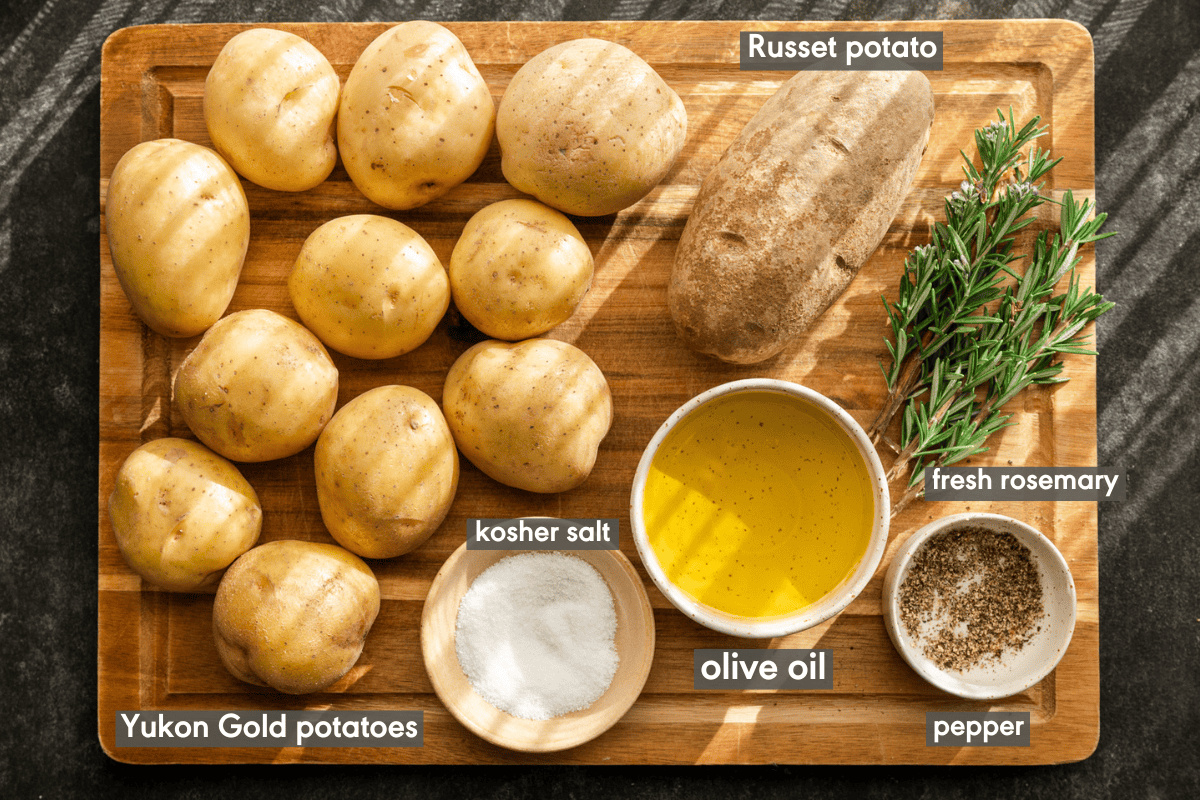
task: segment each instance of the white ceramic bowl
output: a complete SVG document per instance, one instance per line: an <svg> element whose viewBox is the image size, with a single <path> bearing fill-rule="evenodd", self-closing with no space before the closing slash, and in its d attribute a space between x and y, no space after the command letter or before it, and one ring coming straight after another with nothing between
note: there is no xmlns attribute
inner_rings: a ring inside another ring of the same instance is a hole
<svg viewBox="0 0 1200 800"><path fill-rule="evenodd" d="M657 587L681 611L704 626L720 632L744 638L763 639L783 636L815 626L842 611L864 588L876 571L886 547L890 513L890 498L883 468L873 446L860 426L847 412L831 400L812 390L791 382L769 379L746 379L720 385L695 397L676 410L657 431L644 452L636 472L632 489L630 515L634 539L643 564ZM680 589L668 579L649 541L643 514L644 490L653 458L664 439L680 420L702 405L731 393L763 391L791 396L822 411L844 431L855 444L864 462L871 485L874 504L874 519L866 552L853 573L835 589L817 602L791 614L767 617L747 617L731 614L701 603Z"/></svg>
<svg viewBox="0 0 1200 800"><path fill-rule="evenodd" d="M1003 515L980 513L964 513L943 518L921 528L896 552L886 574L883 595L885 624L891 640L902 657L921 677L942 690L967 699L990 700L1012 696L1026 690L1046 677L1055 667L1065 652L1073 634L1076 612L1076 592L1068 565L1054 544L1041 533L1027 524ZM942 670L924 654L918 644L905 630L899 615L899 590L918 549L933 536L960 527L978 527L1011 534L1030 551L1039 573L1046 615L1039 632L1019 650L1006 652L999 660L991 659L963 673Z"/></svg>

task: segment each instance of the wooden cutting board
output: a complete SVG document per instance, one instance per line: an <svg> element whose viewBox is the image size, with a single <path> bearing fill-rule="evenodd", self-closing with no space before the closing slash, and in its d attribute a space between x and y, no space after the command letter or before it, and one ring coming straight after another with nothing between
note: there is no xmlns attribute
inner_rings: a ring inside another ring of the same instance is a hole
<svg viewBox="0 0 1200 800"><path fill-rule="evenodd" d="M605 372L613 391L616 419L588 482L567 494L542 496L502 487L465 462L458 496L445 523L425 545L403 558L372 563L382 584L383 607L356 669L330 692L298 699L242 684L223 670L211 639L211 594L168 594L148 587L122 562L108 519L107 500L121 461L142 442L162 436L192 436L170 404L170 376L198 339L169 340L152 333L137 319L116 280L104 231L100 247L101 316L98 721L101 743L112 757L128 762L585 763L1046 763L1083 759L1095 749L1099 730L1097 517L1094 503L972 503L1031 523L1056 542L1072 568L1078 593L1078 619L1072 644L1054 674L1021 695L995 703L962 702L927 685L903 663L888 640L881 617L881 581L894 549L927 520L968 509L961 503L916 503L894 521L887 554L869 586L842 614L815 629L758 646L834 649L837 667L832 692L704 693L692 691L692 649L745 646L687 620L654 588L640 564L628 525L629 488L641 452L665 417L692 395L729 380L762 375L801 382L831 397L867 426L886 393L879 369L887 330L880 294L894 295L905 251L924 242L945 194L960 183L959 149L972 149L971 132L1011 106L1021 120L1040 113L1051 132L1039 143L1066 159L1052 174L1052 188L1090 195L1094 189L1092 45L1086 30L1067 21L1016 22L827 23L649 22L447 24L462 39L498 101L511 77L529 58L557 42L587 36L616 40L640 54L681 94L689 115L688 141L673 171L644 201L614 217L576 220L597 259L594 286L574 318L550 334L583 348ZM944 31L945 70L928 74L936 93L937 119L916 183L879 249L845 294L805 337L770 362L732 367L695 354L677 342L666 308L666 284L678 237L701 181L734 136L790 73L739 71L738 32L744 29ZM438 702L422 664L417 633L423 600L437 569L463 540L465 518L535 516L621 518L623 547L650 592L658 632L653 667L640 699L615 727L585 746L546 756L516 754L490 745L463 729ZM100 200L118 158L137 142L170 136L210 146L202 115L203 79L225 41L249 25L165 25L120 30L103 47ZM423 749L116 749L116 710L298 708L424 710ZM285 280L306 235L330 218L355 213L386 213L362 197L339 167L325 184L298 196L245 185L252 214L252 241L231 311L264 306L295 318ZM1088 466L1096 464L1095 370L1091 358L1072 357L1065 387L1031 390L1014 402L1017 426L1005 430L978 464ZM317 511L311 448L289 459L242 467L265 506L262 542L288 537L331 542ZM403 357L372 363L333 354L341 375L339 406L376 385L403 382L440 399L448 366L473 341L470 331L448 317L424 346ZM469 216L488 203L519 195L503 180L496 145L472 179L432 205L393 215L418 230L445 262ZM1030 748L926 748L925 711L1026 710L1033 720ZM310 40L345 78L359 54L386 24L294 24L281 26ZM1085 286L1094 283L1094 256L1088 251L1080 268Z"/></svg>

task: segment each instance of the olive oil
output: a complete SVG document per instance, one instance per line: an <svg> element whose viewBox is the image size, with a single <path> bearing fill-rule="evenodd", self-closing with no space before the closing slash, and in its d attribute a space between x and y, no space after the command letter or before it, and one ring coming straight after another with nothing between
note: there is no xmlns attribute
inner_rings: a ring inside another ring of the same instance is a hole
<svg viewBox="0 0 1200 800"><path fill-rule="evenodd" d="M793 613L820 600L852 574L867 551L874 515L873 493L866 467L853 441L823 410L797 397L766 391L732 393L700 406L681 420L664 439L653 458L644 490L643 510L649 541L669 580L699 602L727 613L747 617L766 617Z"/></svg>

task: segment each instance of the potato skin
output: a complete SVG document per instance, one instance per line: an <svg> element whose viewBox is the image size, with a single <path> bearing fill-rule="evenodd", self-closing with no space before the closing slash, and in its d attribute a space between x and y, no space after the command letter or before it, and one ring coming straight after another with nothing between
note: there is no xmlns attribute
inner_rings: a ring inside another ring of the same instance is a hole
<svg viewBox="0 0 1200 800"><path fill-rule="evenodd" d="M354 215L331 220L314 231L305 242L289 277L289 294L300 318L327 346L351 356L366 359L390 358L412 351L428 339L449 307L451 292L447 272L430 246L417 232L397 220L375 215Z"/></svg>
<svg viewBox="0 0 1200 800"><path fill-rule="evenodd" d="M843 291L877 247L911 186L927 142L935 108L930 83L920 72L800 72L781 87L746 126L705 179L680 240L668 288L668 306L677 331L688 347L732 363L753 363L774 356L818 317Z"/></svg>
<svg viewBox="0 0 1200 800"><path fill-rule="evenodd" d="M168 337L190 337L203 332L220 318L233 298L249 243L250 219L245 193L235 173L221 157L210 149L176 139L163 139L139 143L122 156L111 175L105 205L105 225L115 272L136 313L153 331Z"/></svg>
<svg viewBox="0 0 1200 800"><path fill-rule="evenodd" d="M187 425L204 444L233 461L258 462L291 456L313 443L333 414L338 393L338 371L320 341L303 326L275 312L262 308L233 313L213 326L181 364L173 383L173 399Z"/></svg>
<svg viewBox="0 0 1200 800"><path fill-rule="evenodd" d="M480 210L468 221L452 254L449 272L451 289L456 307L471 324L489 337L513 341L541 335L570 318L590 287L595 265L588 245L566 215L528 198L496 202Z"/></svg>
<svg viewBox="0 0 1200 800"><path fill-rule="evenodd" d="M149 582L166 589L186 592L195 591L216 583L222 570L255 544L262 529L262 509L255 491L233 464L195 441L175 438L162 438L145 443L130 454L119 469L109 501L109 515L120 551L129 566Z"/></svg>
<svg viewBox="0 0 1200 800"><path fill-rule="evenodd" d="M323 53L299 36L280 30L259 28L241 32L228 41L217 57L205 81L203 110L207 128L214 147L240 175L260 186L279 191L303 191L317 186L327 178L336 164L335 120L339 102L340 80Z"/></svg>
<svg viewBox="0 0 1200 800"><path fill-rule="evenodd" d="M489 340L471 347L453 364L447 376L443 396L446 420L462 453L485 474L506 485L539 493L562 492L580 485L591 473L600 443L612 424L612 403L610 389L600 369L581 349L554 339L533 339L517 343Z"/></svg>
<svg viewBox="0 0 1200 800"><path fill-rule="evenodd" d="M555 45L534 57L518 71L504 92L497 115L496 131L501 150L503 175L513 186L552 207L573 215L596 216L615 213L637 202L666 176L686 140L687 114L679 95L642 59L623 45L597 39L579 39Z"/></svg>
<svg viewBox="0 0 1200 800"><path fill-rule="evenodd" d="M377 387L355 398L339 410L318 438L314 458L317 494L322 517L330 533L343 547L365 558L389 558L406 553L423 544L443 521L453 501L458 486L459 466L457 450L440 408L428 395L414 388L394 385Z"/></svg>
<svg viewBox="0 0 1200 800"><path fill-rule="evenodd" d="M495 106L485 82L460 40L440 24L417 20L397 25L376 38L361 54L345 83L338 114L338 140L343 163L353 182L364 195L377 204L396 210L410 209L432 201L468 178L480 165L490 145L495 125Z"/></svg>
<svg viewBox="0 0 1200 800"><path fill-rule="evenodd" d="M336 545L292 540L268 542L245 553L229 568L218 586L213 607L214 638L221 661L233 676L250 684L270 686L286 694L304 694L324 690L342 678L357 661L380 607L379 585L371 569L359 558Z"/></svg>

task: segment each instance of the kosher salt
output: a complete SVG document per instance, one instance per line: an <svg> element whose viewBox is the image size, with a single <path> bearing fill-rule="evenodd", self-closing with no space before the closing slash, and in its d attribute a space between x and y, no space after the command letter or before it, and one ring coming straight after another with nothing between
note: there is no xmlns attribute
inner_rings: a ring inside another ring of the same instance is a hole
<svg viewBox="0 0 1200 800"><path fill-rule="evenodd" d="M459 663L477 694L493 706L518 718L545 720L589 707L608 689L620 661L615 646L616 616L612 596L606 583L594 567L576 557L558 553L537 552L505 557L479 575L461 600L456 621L455 646Z"/></svg>

